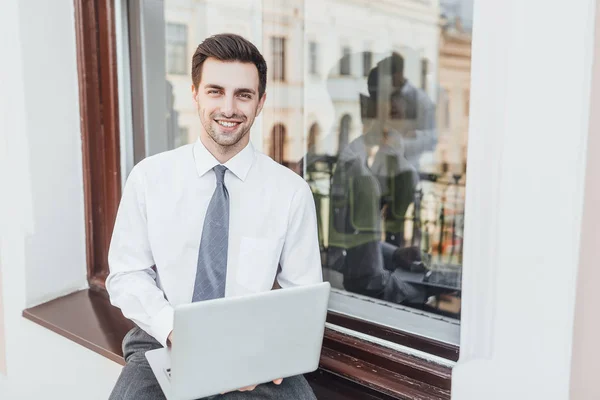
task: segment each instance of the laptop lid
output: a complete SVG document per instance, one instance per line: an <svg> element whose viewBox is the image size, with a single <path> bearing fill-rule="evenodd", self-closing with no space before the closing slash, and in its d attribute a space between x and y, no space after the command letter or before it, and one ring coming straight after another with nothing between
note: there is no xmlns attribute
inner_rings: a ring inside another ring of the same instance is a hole
<svg viewBox="0 0 600 400"><path fill-rule="evenodd" d="M324 332L330 286L328 282L271 291L240 297L232 297L183 305L175 308L173 342L171 353L171 391L178 399L196 399L247 386L314 371L318 366Z"/></svg>

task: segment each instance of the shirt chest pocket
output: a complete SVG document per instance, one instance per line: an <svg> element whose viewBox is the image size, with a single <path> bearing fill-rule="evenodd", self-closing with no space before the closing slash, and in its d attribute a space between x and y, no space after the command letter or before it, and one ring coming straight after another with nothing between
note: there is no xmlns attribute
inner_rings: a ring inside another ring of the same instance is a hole
<svg viewBox="0 0 600 400"><path fill-rule="evenodd" d="M238 266L236 276L237 283L245 289L251 292L257 292L270 290L272 288L278 267L281 250L282 250L283 240L273 239L258 238L242 236L240 239L240 244L238 256Z"/></svg>

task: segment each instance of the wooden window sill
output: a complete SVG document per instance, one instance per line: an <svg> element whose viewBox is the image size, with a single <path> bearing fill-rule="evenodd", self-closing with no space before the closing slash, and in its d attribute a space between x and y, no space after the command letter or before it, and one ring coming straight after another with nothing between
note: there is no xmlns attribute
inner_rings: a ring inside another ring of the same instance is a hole
<svg viewBox="0 0 600 400"><path fill-rule="evenodd" d="M134 326L132 322L124 318L120 310L111 305L106 293L88 289L79 291L26 310L22 313L24 317L49 329L97 353L123 365L122 340L127 332Z"/></svg>
<svg viewBox="0 0 600 400"><path fill-rule="evenodd" d="M327 329L325 336L319 371L306 375L318 398L327 400L356 399L364 400L421 399L427 400L450 399L451 369L435 364L367 342ZM105 292L91 289L87 289L51 301L23 311L23 316L83 346L124 366L121 344L123 337L134 326L129 320L125 319L119 310L111 305Z"/></svg>

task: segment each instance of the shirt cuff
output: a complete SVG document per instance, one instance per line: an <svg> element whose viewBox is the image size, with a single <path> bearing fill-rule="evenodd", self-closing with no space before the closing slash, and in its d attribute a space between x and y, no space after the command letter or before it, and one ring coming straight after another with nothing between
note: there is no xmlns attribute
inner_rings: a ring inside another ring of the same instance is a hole
<svg viewBox="0 0 600 400"><path fill-rule="evenodd" d="M153 319L153 323L151 329L151 335L159 342L164 346L162 347L167 347L167 339L173 328L174 309L170 306L165 306Z"/></svg>

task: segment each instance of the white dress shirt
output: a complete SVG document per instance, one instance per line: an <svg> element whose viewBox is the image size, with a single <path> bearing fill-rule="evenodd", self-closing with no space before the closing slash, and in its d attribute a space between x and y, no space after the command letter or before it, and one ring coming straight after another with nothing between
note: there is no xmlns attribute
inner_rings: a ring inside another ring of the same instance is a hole
<svg viewBox="0 0 600 400"><path fill-rule="evenodd" d="M206 211L216 186L216 178L212 168L219 163L199 140L195 143L146 158L133 168L124 189L115 224L108 257L110 273L106 281L106 287L112 304L120 308L125 316L130 319L164 345L173 326L173 306L191 302L195 280L199 248ZM314 201L308 185L301 177L254 149L249 143L243 150L226 163L225 185L229 193L230 211L228 254L225 296L229 297L270 290L276 280L282 288L321 282L322 276Z"/></svg>

